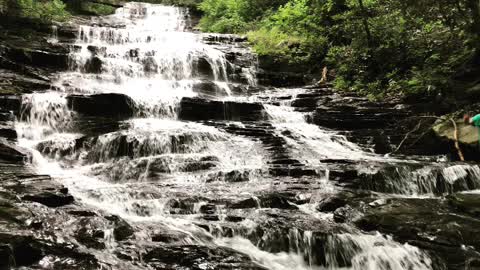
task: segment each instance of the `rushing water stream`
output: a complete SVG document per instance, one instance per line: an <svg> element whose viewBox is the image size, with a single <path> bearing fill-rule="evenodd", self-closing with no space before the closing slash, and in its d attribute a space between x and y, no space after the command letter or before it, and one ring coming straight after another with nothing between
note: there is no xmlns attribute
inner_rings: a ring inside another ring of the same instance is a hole
<svg viewBox="0 0 480 270"><path fill-rule="evenodd" d="M276 270L311 269L433 269L429 255L416 247L396 242L389 236L378 233L367 234L352 226L335 224L332 215L315 211L315 204L318 198L337 192L337 187L329 180L330 171L319 160L330 159L370 162L385 162L385 158L369 153L332 131L307 123L304 114L289 107L290 98L274 104L275 96L302 94L304 89L272 89L267 92L248 93L256 87L256 59L235 71L239 80L232 79L227 50L249 54L248 49L231 44L215 45L207 41L207 35L191 32L188 13L180 8L135 3L127 5L97 24L80 26L76 43L71 48L70 71L59 74L52 90L24 96L24 110L17 128L20 145L35 151L34 164L39 173L52 175L68 189L80 203L123 218L135 228L134 250L152 245L151 236L160 231L179 236L172 246L226 247L246 255L257 265ZM226 120L188 121L179 116L184 98L199 98L221 101L227 104L242 103L263 104L263 121L230 121ZM129 117L86 117L71 109L77 98L107 93L127 95L133 112ZM403 162L407 169L395 175L404 176L388 190L403 196L430 196L437 180L428 178L434 168L409 169L418 161L402 161L391 159L385 163ZM98 258L115 269L144 268L140 265L121 264L112 253L122 247L106 231L107 250L95 251ZM466 174L480 175L480 168L473 166L455 166L440 172L448 183ZM290 192L299 186L305 203L297 205L267 196L286 191ZM241 132L263 131L262 140ZM217 269L205 262L191 269ZM215 91L204 91L198 86L206 84ZM318 244L319 234L324 232L324 244ZM210 75L198 70L207 65ZM283 159L282 168L277 167L275 162ZM300 178L291 175L298 171L303 173ZM237 265L235 269L254 269ZM285 152L277 152L278 143ZM365 166L364 171L377 170ZM286 169L291 173L276 173Z"/></svg>

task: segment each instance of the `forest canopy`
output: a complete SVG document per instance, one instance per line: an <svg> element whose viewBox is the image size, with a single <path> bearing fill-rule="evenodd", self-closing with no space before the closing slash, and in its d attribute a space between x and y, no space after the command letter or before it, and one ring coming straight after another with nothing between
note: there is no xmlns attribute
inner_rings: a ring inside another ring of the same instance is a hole
<svg viewBox="0 0 480 270"><path fill-rule="evenodd" d="M252 42L258 54L274 57L278 63L311 72L316 72L324 66L335 70L335 86L340 89L352 89L375 96L403 94L437 94L467 87L480 81L480 75L475 76L479 64L479 54L480 15L479 0L281 0L205 0L198 6L205 14L200 24L204 31L246 33Z"/></svg>

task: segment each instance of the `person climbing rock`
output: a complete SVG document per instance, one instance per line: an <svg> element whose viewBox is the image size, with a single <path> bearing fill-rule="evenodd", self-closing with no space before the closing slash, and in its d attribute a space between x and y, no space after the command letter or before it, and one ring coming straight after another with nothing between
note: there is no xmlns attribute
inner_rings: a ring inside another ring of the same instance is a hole
<svg viewBox="0 0 480 270"><path fill-rule="evenodd" d="M469 116L471 115L466 114L465 116L464 114L464 120L465 124L474 125L472 126L480 127L480 114L478 114L473 117Z"/></svg>
<svg viewBox="0 0 480 270"><path fill-rule="evenodd" d="M478 114L473 117L469 116L471 115L466 114L465 116L464 114L464 120L465 124L469 125L473 125L473 126L477 127L478 131L478 146L480 150L480 114Z"/></svg>

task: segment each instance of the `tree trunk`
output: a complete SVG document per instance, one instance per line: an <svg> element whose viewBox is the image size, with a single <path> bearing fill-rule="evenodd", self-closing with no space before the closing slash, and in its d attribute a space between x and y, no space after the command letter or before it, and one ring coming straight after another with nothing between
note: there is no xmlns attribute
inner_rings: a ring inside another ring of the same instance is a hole
<svg viewBox="0 0 480 270"><path fill-rule="evenodd" d="M368 15L362 0L358 0L358 2L360 9L362 13L362 20L365 32L367 37L367 40L369 47L372 47L372 37L368 23Z"/></svg>
<svg viewBox="0 0 480 270"><path fill-rule="evenodd" d="M472 24L471 28L472 32L478 36L479 34L480 36L480 0L466 0L466 5L470 12L472 17Z"/></svg>

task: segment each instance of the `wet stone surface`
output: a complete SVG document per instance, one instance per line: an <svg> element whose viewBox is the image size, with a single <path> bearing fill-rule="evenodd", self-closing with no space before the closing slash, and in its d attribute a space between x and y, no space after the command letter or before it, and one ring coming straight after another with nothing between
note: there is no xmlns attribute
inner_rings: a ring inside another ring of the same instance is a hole
<svg viewBox="0 0 480 270"><path fill-rule="evenodd" d="M8 82L22 87L34 84L46 91L22 96L8 95L0 98L0 269L55 269L272 269L276 270L337 269L407 270L414 269L475 269L480 263L478 233L480 169L476 164L451 162L444 156L448 151L431 152L427 144L387 156L400 142L407 127L391 125L416 113L418 109L395 102L376 104L355 95L339 94L329 87L315 87L278 89L271 86L303 84L305 78L299 74L261 70L257 58L249 49L245 38L241 36L191 33L186 9L137 3L129 3L112 16L79 22L73 29L77 36L68 35L69 28L60 28L58 43L35 53L31 61L23 57L28 49L12 49L13 44L0 44L0 67L17 73L20 65L25 65L24 72ZM63 57L67 57L68 67L64 66Z"/></svg>

